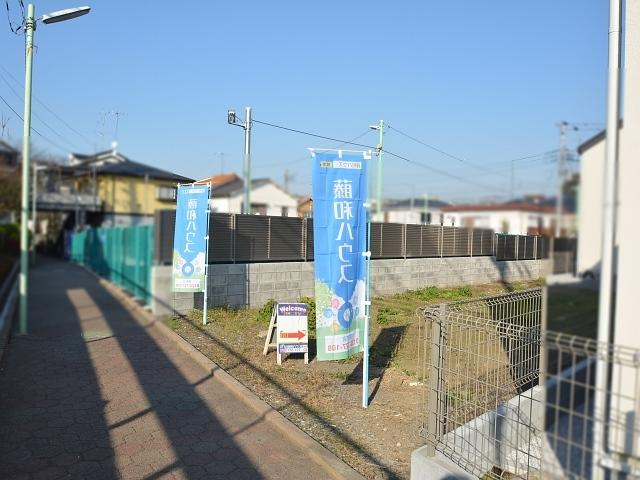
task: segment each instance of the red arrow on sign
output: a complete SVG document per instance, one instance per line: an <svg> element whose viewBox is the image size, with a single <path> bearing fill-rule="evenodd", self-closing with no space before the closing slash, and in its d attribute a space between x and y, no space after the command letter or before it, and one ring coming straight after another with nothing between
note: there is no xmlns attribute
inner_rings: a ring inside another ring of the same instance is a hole
<svg viewBox="0 0 640 480"><path fill-rule="evenodd" d="M303 332L299 330L296 332L281 332L280 334L281 338L294 338L301 339L307 335Z"/></svg>

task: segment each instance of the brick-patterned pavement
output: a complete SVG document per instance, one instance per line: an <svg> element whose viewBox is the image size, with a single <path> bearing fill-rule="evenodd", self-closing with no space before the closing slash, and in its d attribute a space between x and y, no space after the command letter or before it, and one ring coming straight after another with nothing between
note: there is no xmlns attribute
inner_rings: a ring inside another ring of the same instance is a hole
<svg viewBox="0 0 640 480"><path fill-rule="evenodd" d="M311 460L307 453L261 418L241 401L221 382L214 378L141 316L125 308L104 289L95 278L80 268L62 261L40 258L31 275L30 335L15 338L9 346L0 366L0 479L136 479L205 478L246 479L269 478L292 479L327 479L328 473Z"/></svg>

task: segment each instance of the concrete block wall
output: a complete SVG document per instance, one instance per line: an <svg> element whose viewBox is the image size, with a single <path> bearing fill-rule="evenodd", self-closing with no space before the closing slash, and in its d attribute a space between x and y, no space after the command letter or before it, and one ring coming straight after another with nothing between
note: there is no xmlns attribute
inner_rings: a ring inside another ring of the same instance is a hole
<svg viewBox="0 0 640 480"><path fill-rule="evenodd" d="M492 257L453 257L449 258L433 258L372 260L372 295L392 294L429 286L446 287L488 283L504 281L508 283L542 278L551 273L551 262L547 260L533 260L501 262ZM314 296L314 262L283 262L272 263L209 265L209 306L239 306L261 307L271 298L281 301L297 301L301 296ZM203 294L175 293L171 291L171 266L155 266L152 270L152 312L157 315L171 314L174 310L180 313L186 313L194 308L202 308Z"/></svg>
<svg viewBox="0 0 640 480"><path fill-rule="evenodd" d="M445 287L452 287L464 285L474 285L498 282L510 283L520 281L542 278L551 273L551 262L547 260L498 261L493 257L451 257L449 258L433 258L378 260L372 261L372 291L374 295L391 294L430 286Z"/></svg>

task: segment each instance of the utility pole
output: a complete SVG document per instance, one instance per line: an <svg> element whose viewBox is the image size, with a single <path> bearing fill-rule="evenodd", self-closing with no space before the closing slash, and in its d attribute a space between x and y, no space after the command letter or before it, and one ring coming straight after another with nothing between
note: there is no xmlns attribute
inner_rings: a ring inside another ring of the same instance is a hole
<svg viewBox="0 0 640 480"><path fill-rule="evenodd" d="M380 120L378 125L371 125L370 129L378 130L379 134L379 142L376 148L378 157L376 184L376 221L382 221L382 166L384 147L384 121Z"/></svg>
<svg viewBox="0 0 640 480"><path fill-rule="evenodd" d="M291 174L290 174L288 169L285 169L284 176L284 188L287 193L289 193L289 182L294 179L295 175Z"/></svg>
<svg viewBox="0 0 640 480"><path fill-rule="evenodd" d="M415 203L415 186L413 186L412 189L412 193L410 201L410 219L414 219L413 218ZM411 222L405 221L405 223L409 223Z"/></svg>
<svg viewBox="0 0 640 480"><path fill-rule="evenodd" d="M251 128L252 124L251 119L251 107L245 107L245 150L244 154L245 158L244 165L244 175L245 179L244 192L244 209L246 214L251 214L251 204L250 202L251 190Z"/></svg>
<svg viewBox="0 0 640 480"><path fill-rule="evenodd" d="M20 253L19 300L19 334L27 334L27 314L28 276L28 252L29 244L27 222L28 224L29 196L30 148L31 116L33 49L33 38L35 27L35 6L29 3L25 23L26 59L23 128L22 175L21 210Z"/></svg>
<svg viewBox="0 0 640 480"><path fill-rule="evenodd" d="M514 192L515 182L515 160L511 160L511 168L510 189L510 199L513 200L515 191Z"/></svg>
<svg viewBox="0 0 640 480"><path fill-rule="evenodd" d="M565 120L559 123L560 135L560 145L558 163L558 179L556 205L556 214L555 237L561 237L561 227L563 204L563 187L565 172L565 135L568 124Z"/></svg>
<svg viewBox="0 0 640 480"><path fill-rule="evenodd" d="M35 263L36 251L36 244L35 246L36 238L36 222L37 212L36 208L37 196L37 176L38 166L33 162L32 169L32 207L31 239L31 261L33 265Z"/></svg>
<svg viewBox="0 0 640 480"><path fill-rule="evenodd" d="M428 211L428 205L429 197L427 193L424 193L424 224L429 224Z"/></svg>
<svg viewBox="0 0 640 480"><path fill-rule="evenodd" d="M238 123L235 110L228 110L228 123L234 125L242 127L245 131L244 165L244 170L243 174L244 180L244 198L242 210L242 213L247 214L251 213L250 195L251 193L251 129L252 125L251 116L251 107L245 107L245 119L244 123Z"/></svg>
<svg viewBox="0 0 640 480"><path fill-rule="evenodd" d="M46 166L33 164L32 169L32 212L31 216L32 218L31 233L32 237L31 239L32 255L31 260L32 264L35 264L36 254L36 243L37 221L36 223L37 215L37 181L38 171L46 170Z"/></svg>

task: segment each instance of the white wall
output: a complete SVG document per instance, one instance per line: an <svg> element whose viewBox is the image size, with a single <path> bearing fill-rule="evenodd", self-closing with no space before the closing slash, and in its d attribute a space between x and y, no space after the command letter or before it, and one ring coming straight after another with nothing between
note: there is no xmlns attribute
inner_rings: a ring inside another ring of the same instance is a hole
<svg viewBox="0 0 640 480"><path fill-rule="evenodd" d="M405 210L389 210L385 212L386 221L390 223L415 224L421 224L423 210L417 209L412 210L409 209ZM441 211L437 209L429 209L428 212L431 216L431 224L440 225L440 217Z"/></svg>
<svg viewBox="0 0 640 480"><path fill-rule="evenodd" d="M578 217L578 237L577 270L580 274L589 271L595 274L599 272L602 246L603 185L605 152L605 141L601 141L583 153L581 157L580 182Z"/></svg>
<svg viewBox="0 0 640 480"><path fill-rule="evenodd" d="M553 224L555 220L555 214L546 212L535 212L515 210L495 210L493 211L471 211L449 212L445 213L445 226L451 226L453 221L454 225L460 227L488 228L493 230L498 233L505 233L522 235L527 234L529 228L550 228ZM565 214L563 217L563 225L570 230L575 220L574 214ZM507 226L507 232L503 232L503 226Z"/></svg>
<svg viewBox="0 0 640 480"><path fill-rule="evenodd" d="M279 216L282 215L282 207L286 207L288 209L287 216L297 216L297 200L292 196L273 184L264 184L252 191L251 198L251 204L267 204L267 215Z"/></svg>
<svg viewBox="0 0 640 480"><path fill-rule="evenodd" d="M267 205L267 215L279 216L282 215L282 207L288 208L287 216L297 216L297 199L285 192L274 184L265 184L256 188L251 191L251 201L252 205L259 204ZM221 213L241 213L243 198L243 193L241 192L230 197L216 198L211 199L211 207L214 212Z"/></svg>
<svg viewBox="0 0 640 480"><path fill-rule="evenodd" d="M640 188L638 184L640 177L640 1L626 1L625 31L624 87L622 111L624 115L624 136L620 136L619 154L617 235L618 239L617 272L617 285L615 303L615 332L614 343L640 349L640 331L638 327L638 294L637 281L640 268L640 250L638 246L638 237L640 233L638 209L640 205ZM637 426L638 416L638 367L624 366L619 364L614 367L613 386L613 397L618 399L611 414L617 421L612 420L612 430L609 441L611 449L635 457L640 455L639 451Z"/></svg>
<svg viewBox="0 0 640 480"><path fill-rule="evenodd" d="M230 210L229 202L229 198L215 198L215 197L210 200L210 208L213 213L237 213Z"/></svg>

